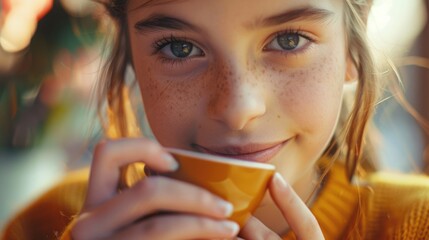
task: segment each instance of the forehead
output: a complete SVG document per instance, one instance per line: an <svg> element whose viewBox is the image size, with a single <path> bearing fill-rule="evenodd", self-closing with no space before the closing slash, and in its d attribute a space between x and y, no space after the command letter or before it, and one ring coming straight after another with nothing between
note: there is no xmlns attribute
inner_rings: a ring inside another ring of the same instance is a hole
<svg viewBox="0 0 429 240"><path fill-rule="evenodd" d="M175 17L184 20L204 29L218 29L220 27L231 29L238 28L242 29L244 27L249 29L249 26L254 26L273 16L280 15L298 9L306 9L304 8L317 9L332 13L330 19L332 20L336 19L341 21L343 14L343 0L129 0L127 8L127 14L129 22L132 26L136 22L159 15ZM308 14L301 17L305 19Z"/></svg>
<svg viewBox="0 0 429 240"><path fill-rule="evenodd" d="M342 0L128 0L127 9L129 13L133 12L140 9L155 10L155 9L162 10L174 9L181 6L191 11L196 9L203 10L204 8L208 9L214 6L217 6L224 10L231 9L235 7L239 7L241 12L248 12L249 8L257 5L261 13L266 8L290 7L313 6L324 6L330 8L337 6L342 6L343 2Z"/></svg>

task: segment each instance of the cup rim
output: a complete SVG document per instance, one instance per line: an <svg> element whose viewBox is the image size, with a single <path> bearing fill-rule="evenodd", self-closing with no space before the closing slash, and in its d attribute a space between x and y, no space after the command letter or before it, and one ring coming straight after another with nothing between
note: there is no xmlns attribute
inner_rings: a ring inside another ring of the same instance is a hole
<svg viewBox="0 0 429 240"><path fill-rule="evenodd" d="M164 148L169 152L175 154L182 155L190 157L194 157L204 161L207 161L220 163L227 164L244 167L255 168L269 170L275 170L275 166L271 164L267 163L255 162L232 158L229 157L219 156L209 154L187 150L174 148Z"/></svg>

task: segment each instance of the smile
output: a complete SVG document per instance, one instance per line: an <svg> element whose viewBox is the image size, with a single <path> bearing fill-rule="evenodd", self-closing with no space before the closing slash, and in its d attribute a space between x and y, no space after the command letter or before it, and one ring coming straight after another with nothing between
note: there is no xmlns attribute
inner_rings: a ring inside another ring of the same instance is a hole
<svg viewBox="0 0 429 240"><path fill-rule="evenodd" d="M264 144L252 144L231 146L217 147L204 147L197 144L193 146L199 150L199 151L210 154L215 155L226 157L255 162L268 163L282 148L287 143L289 139L284 141L274 143Z"/></svg>

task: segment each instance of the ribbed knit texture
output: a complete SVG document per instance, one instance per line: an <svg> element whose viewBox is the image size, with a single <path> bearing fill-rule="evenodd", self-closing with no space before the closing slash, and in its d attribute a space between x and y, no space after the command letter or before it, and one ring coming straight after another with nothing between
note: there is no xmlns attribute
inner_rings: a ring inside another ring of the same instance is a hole
<svg viewBox="0 0 429 240"><path fill-rule="evenodd" d="M335 164L327 176L319 193L311 208L319 223L326 239L429 239L429 178L425 176L392 174L379 173L373 175L361 182L360 186L352 185L347 181L344 169L341 164ZM71 222L82 206L87 185L88 171L86 170L71 174L57 186L42 196L13 219L6 228L1 239L6 240L20 240L33 239L37 240L50 239L58 239L61 234ZM290 232L283 239L295 239L294 234ZM70 239L67 230L61 239Z"/></svg>
<svg viewBox="0 0 429 240"><path fill-rule="evenodd" d="M373 193L368 200L372 205L367 211L371 213L368 219L367 230L369 239L429 239L429 179L425 176L380 173L372 176L368 179L372 184L372 189ZM380 232L380 228L385 230Z"/></svg>

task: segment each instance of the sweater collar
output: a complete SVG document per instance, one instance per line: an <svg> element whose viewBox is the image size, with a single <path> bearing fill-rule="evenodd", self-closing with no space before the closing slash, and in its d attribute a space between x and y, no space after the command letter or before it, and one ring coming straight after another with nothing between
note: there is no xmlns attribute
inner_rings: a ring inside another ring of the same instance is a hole
<svg viewBox="0 0 429 240"><path fill-rule="evenodd" d="M340 163L334 163L325 177L317 197L310 208L317 220L326 239L347 239L347 234L353 232L350 230L358 230L358 228L354 228L355 224L354 224L359 208L358 209L360 198L360 189L349 182L347 178L344 165ZM333 159L321 159L320 164L322 172L328 167ZM285 237L285 239L293 238L293 233L289 232Z"/></svg>

